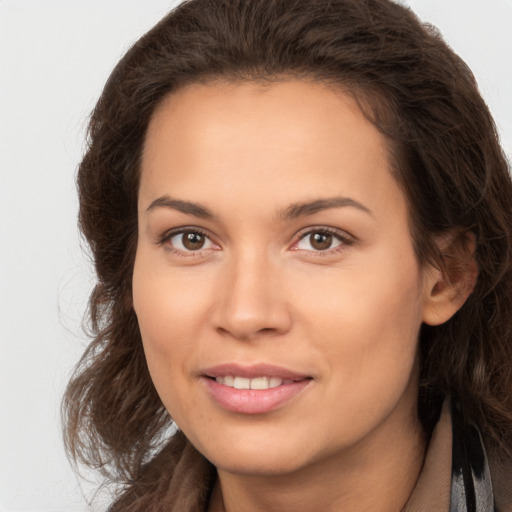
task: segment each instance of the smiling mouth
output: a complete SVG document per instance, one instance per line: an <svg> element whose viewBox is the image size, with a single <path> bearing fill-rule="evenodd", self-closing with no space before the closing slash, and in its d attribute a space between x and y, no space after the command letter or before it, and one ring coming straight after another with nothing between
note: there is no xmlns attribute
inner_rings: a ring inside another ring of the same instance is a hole
<svg viewBox="0 0 512 512"><path fill-rule="evenodd" d="M284 406L311 386L314 381L313 376L294 371L283 367L270 364L242 365L244 364L226 363L203 369L201 373L201 380L208 395L219 406L223 409L232 412L251 415L269 413Z"/></svg>
<svg viewBox="0 0 512 512"><path fill-rule="evenodd" d="M293 383L293 380L285 379L278 377L272 377L262 376L253 378L249 378L240 376L218 376L214 378L216 382L225 386L241 390L243 389L260 390L265 390L278 387L284 385Z"/></svg>
<svg viewBox="0 0 512 512"><path fill-rule="evenodd" d="M282 407L304 391L313 381L312 377L286 375L286 377L261 375L252 377L225 374L223 375L203 375L203 382L206 386L206 390L210 397L222 408L228 411L247 415L262 414L268 413Z"/></svg>

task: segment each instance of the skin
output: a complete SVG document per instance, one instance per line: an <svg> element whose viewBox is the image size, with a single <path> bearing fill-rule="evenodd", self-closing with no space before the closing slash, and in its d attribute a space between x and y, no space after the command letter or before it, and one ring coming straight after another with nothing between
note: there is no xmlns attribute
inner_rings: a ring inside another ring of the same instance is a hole
<svg viewBox="0 0 512 512"><path fill-rule="evenodd" d="M364 117L351 97L320 83L292 80L269 84L221 83L189 86L169 96L155 112L149 126L143 155L139 200L139 236L133 278L133 302L139 323L149 370L166 409L195 447L217 466L218 475L209 510L240 511L401 510L412 490L422 465L426 442L416 414L418 381L417 340L421 322L436 324L446 321L464 302L436 269L420 267L411 242L407 201L391 173L384 138ZM283 405L265 414L243 414L223 409L206 390L203 369L225 363L278 365L310 378L307 387ZM290 216L290 206L338 197L351 198L343 204ZM186 249L182 234L168 235L173 229L204 232L203 248ZM333 233L332 244L325 249L313 244L311 233L321 233ZM194 203L212 214L177 203L169 199Z"/></svg>

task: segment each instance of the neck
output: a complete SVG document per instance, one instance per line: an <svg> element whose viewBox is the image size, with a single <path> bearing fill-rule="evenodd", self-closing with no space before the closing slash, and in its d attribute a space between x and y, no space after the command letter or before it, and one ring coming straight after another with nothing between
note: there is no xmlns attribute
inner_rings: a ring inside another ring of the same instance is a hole
<svg viewBox="0 0 512 512"><path fill-rule="evenodd" d="M219 469L217 481L212 494L209 512L233 512L241 510L248 512L296 512L312 512L320 510L327 512L380 510L385 511L397 511L403 508L414 487L422 466L425 450L425 437L414 409L407 411L408 420L404 422L404 416L392 414L388 421L355 445L291 473L280 475L240 475Z"/></svg>

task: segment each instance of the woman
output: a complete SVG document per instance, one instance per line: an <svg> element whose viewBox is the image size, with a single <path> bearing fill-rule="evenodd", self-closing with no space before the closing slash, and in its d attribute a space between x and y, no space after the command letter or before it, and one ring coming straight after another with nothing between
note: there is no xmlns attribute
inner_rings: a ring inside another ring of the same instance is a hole
<svg viewBox="0 0 512 512"><path fill-rule="evenodd" d="M72 457L102 469L110 479L125 483L110 511L403 510L512 510L511 482L512 426L511 259L512 185L491 117L467 68L432 29L422 26L410 11L387 0L225 0L192 0L181 5L135 44L114 70L91 117L89 146L79 170L80 224L94 256L99 281L89 303L94 338L68 388L64 404L67 446Z"/></svg>

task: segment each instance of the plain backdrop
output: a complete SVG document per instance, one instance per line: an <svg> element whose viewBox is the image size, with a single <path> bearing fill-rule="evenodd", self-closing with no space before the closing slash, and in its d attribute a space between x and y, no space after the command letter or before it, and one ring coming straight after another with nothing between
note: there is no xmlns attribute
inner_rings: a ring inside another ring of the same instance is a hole
<svg viewBox="0 0 512 512"><path fill-rule="evenodd" d="M76 226L77 201L74 182L76 167L80 160L87 117L111 69L131 44L177 3L169 0L0 0L0 512L83 512L87 510L104 511L107 505L98 498L95 506L87 507L95 485L77 479L65 457L61 441L59 408L62 393L70 372L83 350L86 340L81 329L81 320L94 279L89 261L81 245ZM512 155L512 7L512 0L408 0L411 6L421 18L436 25L456 52L464 58L476 75L483 95L494 114L507 155Z"/></svg>

